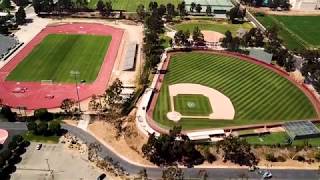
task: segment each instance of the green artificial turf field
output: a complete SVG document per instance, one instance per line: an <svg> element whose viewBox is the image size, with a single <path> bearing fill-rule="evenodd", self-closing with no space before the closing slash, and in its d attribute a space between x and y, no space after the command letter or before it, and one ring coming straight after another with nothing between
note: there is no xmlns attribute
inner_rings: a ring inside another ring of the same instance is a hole
<svg viewBox="0 0 320 180"><path fill-rule="evenodd" d="M205 85L221 92L231 99L236 112L234 120L187 119L182 119L178 122L185 129L193 129L231 126L272 122L303 119L307 119L316 117L316 113L314 108L304 93L289 81L270 70L264 68L255 64L240 60L236 58L199 52L184 52L172 56L170 62L168 71L163 82L153 116L154 120L160 124L171 128L175 123L167 119L166 115L170 110L170 101L168 89L168 85L179 83L195 83Z"/></svg>
<svg viewBox="0 0 320 180"><path fill-rule="evenodd" d="M180 94L176 96L174 96L174 101L175 111L179 112L181 115L188 116L209 116L212 112L211 104L210 103L208 97L207 97L203 95L196 95Z"/></svg>
<svg viewBox="0 0 320 180"><path fill-rule="evenodd" d="M256 17L264 26L269 27L273 25L277 25L280 29L279 35L282 40L284 40L284 44L290 49L301 49L305 47L308 48L320 48L320 22L320 16L283 16L268 15L264 16L258 16Z"/></svg>
<svg viewBox="0 0 320 180"><path fill-rule="evenodd" d="M188 21L181 23L175 25L174 27L178 30L185 30L183 31L189 30L191 34L193 30L197 25L201 30L209 30L218 32L224 34L228 29L233 35L237 35L236 34L239 29L243 29L248 30L252 28L253 27L250 23L236 24L231 24L226 21L220 22L209 20L193 20L188 22Z"/></svg>
<svg viewBox="0 0 320 180"><path fill-rule="evenodd" d="M148 0L112 0L112 8L115 10L124 10L128 12L136 12L137 7L141 4L143 4L146 9L148 8L149 4L152 1ZM175 5L176 8L177 6L183 0L156 0L159 6L160 5L162 4L166 5L169 3L171 3ZM96 8L96 3L97 5L98 0L91 0L89 3L89 7L92 8ZM107 0L102 0L105 1Z"/></svg>
<svg viewBox="0 0 320 180"><path fill-rule="evenodd" d="M50 34L36 47L32 51L9 75L6 80L17 81L29 81L27 82L46 80L53 80L53 82L60 82L67 83L74 82L74 78L70 73L71 70L76 70L81 73L79 79L84 80L89 83L95 80L99 72L109 45L112 36L79 35L72 35Z"/></svg>

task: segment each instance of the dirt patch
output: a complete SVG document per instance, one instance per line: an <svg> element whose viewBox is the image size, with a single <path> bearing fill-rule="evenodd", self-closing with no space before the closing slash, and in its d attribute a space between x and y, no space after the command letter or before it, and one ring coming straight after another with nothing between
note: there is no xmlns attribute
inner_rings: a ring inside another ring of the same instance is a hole
<svg viewBox="0 0 320 180"><path fill-rule="evenodd" d="M204 40L208 42L219 42L220 40L220 39L224 38L224 35L218 32L214 31L202 30L204 31L200 31L202 32L204 36Z"/></svg>
<svg viewBox="0 0 320 180"><path fill-rule="evenodd" d="M150 162L142 157L141 147L147 141L147 137L146 137L142 135L138 132L134 133L131 135L124 138L123 136L122 136L117 139L115 138L117 133L116 134L116 130L113 126L113 125L106 122L100 121L96 121L94 122L88 126L88 129L96 136L103 140L107 143L118 153L134 162L147 165L153 165Z"/></svg>

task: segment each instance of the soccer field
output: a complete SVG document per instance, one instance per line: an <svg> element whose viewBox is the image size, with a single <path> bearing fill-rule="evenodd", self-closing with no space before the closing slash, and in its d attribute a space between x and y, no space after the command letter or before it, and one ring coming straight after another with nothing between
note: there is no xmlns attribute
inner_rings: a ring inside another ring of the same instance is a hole
<svg viewBox="0 0 320 180"><path fill-rule="evenodd" d="M264 16L259 16L255 17L266 27L269 27L273 25L277 25L280 29L279 35L282 40L284 40L284 44L290 49L294 49L311 48L320 48L320 16L281 16L268 15Z"/></svg>
<svg viewBox="0 0 320 180"><path fill-rule="evenodd" d="M81 35L72 35L50 34L36 47L32 51L9 75L6 79L11 81L36 82L43 80L52 80L56 83L60 82L67 83L74 83L74 77L70 75L70 71L75 70L80 72L79 80L84 80L89 83L93 82L96 78L99 72L111 40L111 36Z"/></svg>
<svg viewBox="0 0 320 180"><path fill-rule="evenodd" d="M175 123L167 119L167 112L171 112L170 103L170 99L168 90L168 86L179 83L194 83L207 86L217 90L229 97L235 109L235 116L234 120L191 119L183 118L178 122L185 129L192 129L222 127L252 124L293 120L299 120L313 118L317 116L314 107L304 93L289 81L272 71L255 64L250 63L233 57L197 52L184 53L172 55L170 62L169 67L164 79L153 115L154 120L160 124L169 127L173 126ZM212 109L213 113L216 110Z"/></svg>
<svg viewBox="0 0 320 180"><path fill-rule="evenodd" d="M149 3L152 1L148 0L112 0L112 8L115 10L124 10L128 12L136 12L137 7L141 4L143 4L146 9L148 9ZM181 0L155 0L158 4L159 5L164 4L165 6L169 3L171 3L175 5L175 8L181 2L183 1ZM89 7L92 8L96 8L96 3L97 5L98 0L91 0L89 3ZM102 0L105 1L107 0Z"/></svg>
<svg viewBox="0 0 320 180"><path fill-rule="evenodd" d="M185 30L183 31L190 30L188 31L192 33L193 29L197 26L201 29L199 30L209 30L218 32L222 34L226 34L224 33L228 30L234 35L236 35L237 31L240 29L250 30L253 26L249 23L237 24L231 24L227 22L226 21L222 22L203 20L192 20L194 21L180 23L175 25L175 29L180 30Z"/></svg>

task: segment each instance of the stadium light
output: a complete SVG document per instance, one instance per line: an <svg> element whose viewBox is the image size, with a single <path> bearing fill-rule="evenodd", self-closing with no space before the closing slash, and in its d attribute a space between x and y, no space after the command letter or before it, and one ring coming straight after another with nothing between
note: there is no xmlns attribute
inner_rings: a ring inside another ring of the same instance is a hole
<svg viewBox="0 0 320 180"><path fill-rule="evenodd" d="M77 95L78 105L79 112L81 112L80 101L79 95L79 91L77 77L80 76L80 72L79 71L71 70L70 73L73 77L74 75L76 86L76 91Z"/></svg>

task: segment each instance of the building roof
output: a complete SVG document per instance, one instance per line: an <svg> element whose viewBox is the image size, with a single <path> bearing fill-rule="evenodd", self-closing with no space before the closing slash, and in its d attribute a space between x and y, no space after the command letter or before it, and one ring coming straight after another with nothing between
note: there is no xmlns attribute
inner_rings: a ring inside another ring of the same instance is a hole
<svg viewBox="0 0 320 180"><path fill-rule="evenodd" d="M249 51L249 56L256 59L266 63L269 64L271 63L273 54L272 54L265 52L263 48L250 48Z"/></svg>
<svg viewBox="0 0 320 180"><path fill-rule="evenodd" d="M125 55L124 63L122 69L125 70L130 70L134 68L136 55L137 47L137 43L135 42L130 42L127 47L126 56Z"/></svg>
<svg viewBox="0 0 320 180"><path fill-rule="evenodd" d="M320 136L320 130L310 121L295 121L291 122L288 122L283 125L284 128L289 136L291 140L318 137Z"/></svg>

